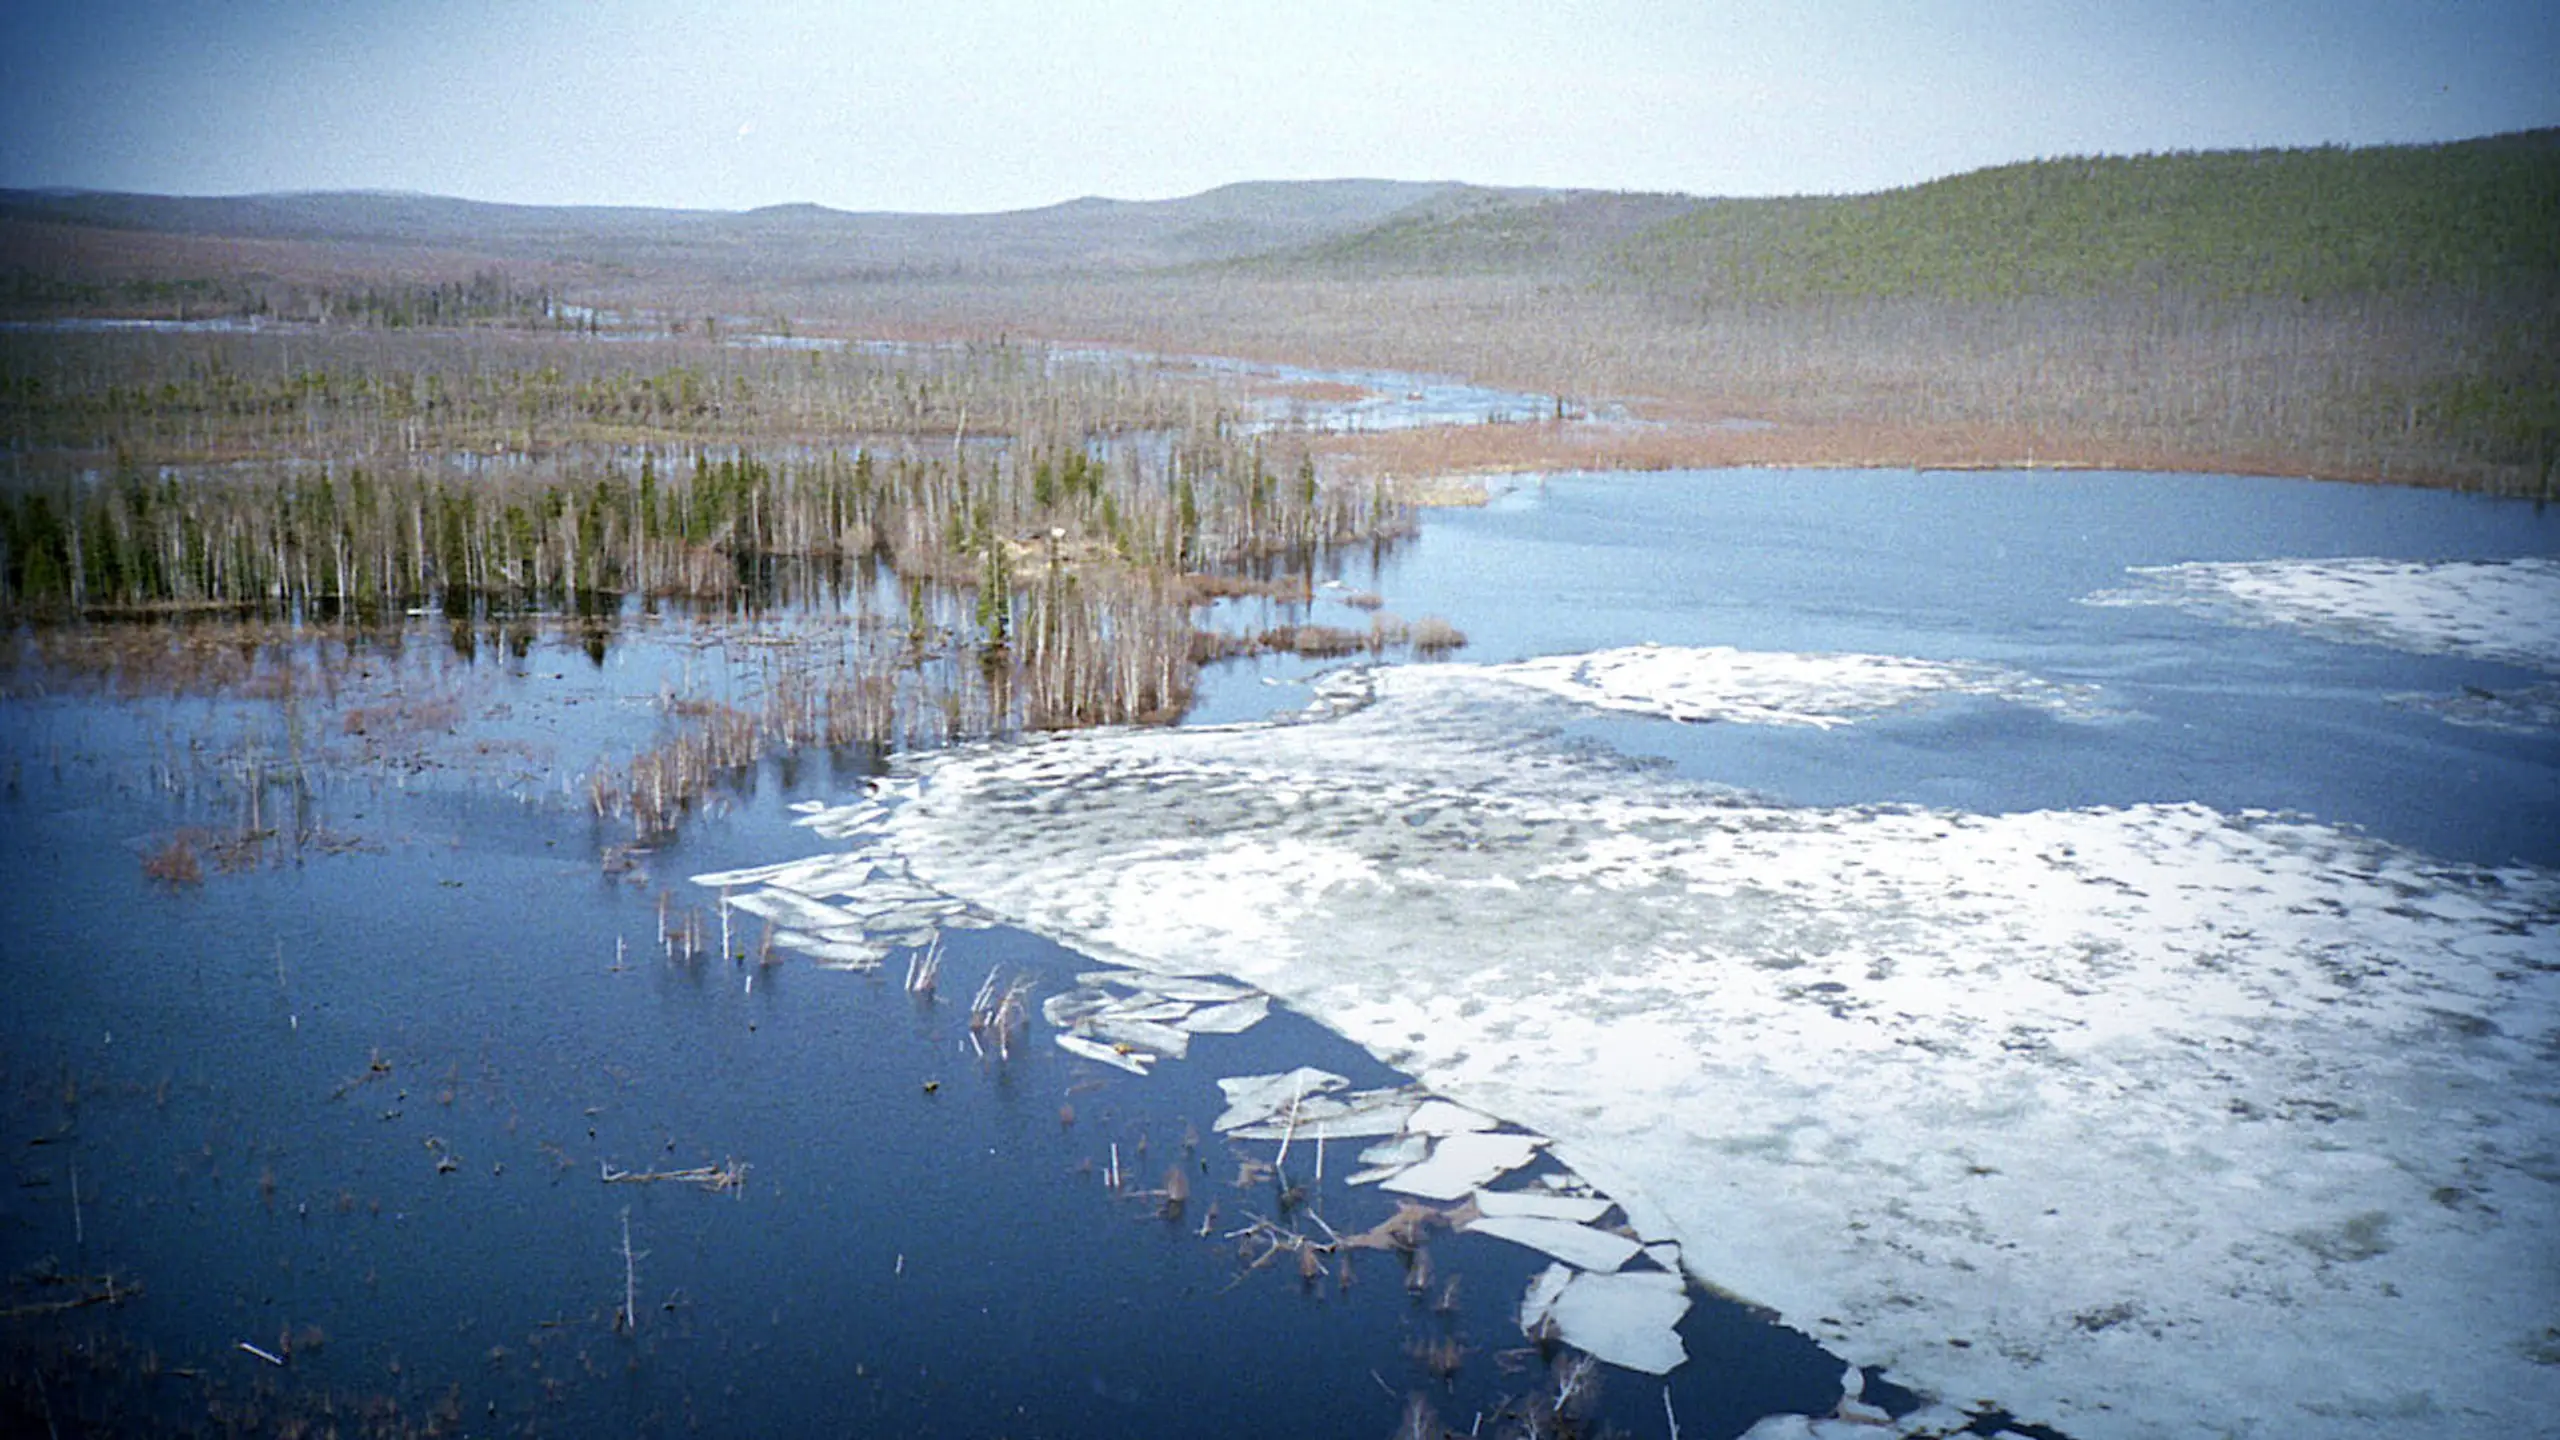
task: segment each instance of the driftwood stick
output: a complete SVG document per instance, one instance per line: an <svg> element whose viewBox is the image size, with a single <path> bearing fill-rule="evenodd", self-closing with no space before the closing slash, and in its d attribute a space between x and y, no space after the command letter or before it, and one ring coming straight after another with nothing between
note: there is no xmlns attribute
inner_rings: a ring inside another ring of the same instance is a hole
<svg viewBox="0 0 2560 1440"><path fill-rule="evenodd" d="M626 1205L621 1214L622 1236L622 1253L625 1264L625 1301L622 1312L622 1319L624 1332L636 1334L637 1322L636 1297L636 1256L631 1243L629 1219L630 1210Z"/></svg>
<svg viewBox="0 0 2560 1440"><path fill-rule="evenodd" d="M731 1158L716 1166L709 1165L679 1170L634 1172L614 1169L609 1162L599 1161L601 1183L650 1183L667 1182L693 1184L718 1192L742 1191L749 1165Z"/></svg>
<svg viewBox="0 0 2560 1440"><path fill-rule="evenodd" d="M1282 1142L1274 1163L1275 1172L1284 1167L1300 1111L1303 1098L1304 1083L1301 1079L1293 1089L1293 1096Z"/></svg>
<svg viewBox="0 0 2560 1440"><path fill-rule="evenodd" d="M94 1277L44 1277L40 1283L52 1285L74 1285L82 1287L79 1292L64 1299L32 1302L0 1309L0 1319L13 1319L58 1314L94 1305L116 1305L141 1296L145 1291L139 1285L119 1283L113 1274Z"/></svg>

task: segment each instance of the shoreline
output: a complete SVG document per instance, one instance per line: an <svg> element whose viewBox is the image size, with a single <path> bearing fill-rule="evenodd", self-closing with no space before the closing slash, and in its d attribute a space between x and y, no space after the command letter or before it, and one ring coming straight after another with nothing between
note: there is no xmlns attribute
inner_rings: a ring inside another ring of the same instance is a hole
<svg viewBox="0 0 2560 1440"><path fill-rule="evenodd" d="M1999 471L2030 473L2117 472L2216 475L2433 490L2539 503L2560 498L2560 487L2537 493L2504 489L2480 474L2327 464L2314 457L2277 452L2199 451L2098 441L2071 443L1959 428L1807 423L1568 420L1505 425L1442 426L1317 437L1312 449L1351 475L1431 486L1484 477L1549 472L1633 472L1701 469L1902 470L1956 473Z"/></svg>

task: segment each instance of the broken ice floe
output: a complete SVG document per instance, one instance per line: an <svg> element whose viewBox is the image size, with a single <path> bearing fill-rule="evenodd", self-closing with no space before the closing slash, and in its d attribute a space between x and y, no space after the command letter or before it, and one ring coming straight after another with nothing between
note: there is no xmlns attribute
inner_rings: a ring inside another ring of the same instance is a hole
<svg viewBox="0 0 2560 1440"><path fill-rule="evenodd" d="M1240 1033L1268 1016L1268 997L1247 987L1196 977L1111 969L1080 974L1077 988L1049 996L1042 1004L1043 1017L1055 1028L1060 1046L1090 1056L1089 1042L1112 1047L1121 1056L1185 1058L1193 1035ZM1069 1045L1070 1037L1088 1044Z"/></svg>
<svg viewBox="0 0 2560 1440"><path fill-rule="evenodd" d="M731 908L803 931L862 928L861 918L849 910L810 899L785 889L769 888L724 898L722 903Z"/></svg>
<svg viewBox="0 0 2560 1440"><path fill-rule="evenodd" d="M775 945L803 955L825 968L865 971L876 970L885 962L887 952L884 947L861 938L837 939L815 936L792 930L780 930L775 935Z"/></svg>
<svg viewBox="0 0 2560 1440"><path fill-rule="evenodd" d="M1195 1010L1182 1021L1183 1028L1194 1034L1238 1034L1268 1017L1269 998L1257 994L1247 998L1203 1006Z"/></svg>
<svg viewBox="0 0 2560 1440"><path fill-rule="evenodd" d="M1052 1035L1055 1043L1072 1054L1141 1075L1148 1074L1155 1057L1091 1039L1082 1035L1061 1031Z"/></svg>
<svg viewBox="0 0 2560 1440"><path fill-rule="evenodd" d="M1460 1200L1481 1185L1529 1163L1544 1142L1538 1137L1500 1132L1465 1131L1436 1138L1425 1159L1379 1181L1381 1188L1433 1200Z"/></svg>
<svg viewBox="0 0 2560 1440"><path fill-rule="evenodd" d="M1463 1231L1491 1235L1541 1252L1588 1272L1614 1272L1643 1251L1637 1242L1620 1234L1568 1220L1529 1215L1482 1216L1465 1223Z"/></svg>
<svg viewBox="0 0 2560 1440"><path fill-rule="evenodd" d="M923 949L943 928L977 928L992 923L963 902L913 881L901 859L873 847L694 875L693 883L719 892L721 906L775 925L774 943L833 969L877 970L893 946ZM845 809L858 812L860 827L874 826L888 809L874 801ZM803 818L803 824L844 813L823 808Z"/></svg>
<svg viewBox="0 0 2560 1440"><path fill-rule="evenodd" d="M1412 1087L1354 1092L1340 1075L1305 1067L1286 1073L1228 1077L1219 1082L1227 1103L1214 1128L1237 1138L1276 1139L1286 1143L1347 1123L1358 1133L1391 1135L1359 1151L1364 1168L1348 1180L1426 1199L1463 1202L1461 1231L1509 1241L1558 1260L1534 1283L1522 1313L1523 1330L1535 1336L1550 1318L1561 1339L1607 1362L1662 1375L1682 1362L1686 1354L1675 1328L1689 1306L1676 1246L1646 1247L1626 1234L1596 1225L1614 1206L1608 1197L1592 1194L1479 1188L1535 1159L1545 1143L1540 1137L1491 1130L1492 1120L1443 1100L1426 1100ZM1393 1128L1430 1108L1446 1123L1437 1133ZM1629 1279L1624 1287L1584 1283L1604 1277ZM1624 1271L1639 1256L1662 1268ZM1579 1189L1580 1180L1550 1176L1550 1180Z"/></svg>
<svg viewBox="0 0 2560 1440"><path fill-rule="evenodd" d="M1536 1218L1584 1224L1596 1221L1611 1208L1611 1202L1602 1196L1487 1190L1479 1189L1473 1197L1480 1213L1489 1218Z"/></svg>
<svg viewBox="0 0 2560 1440"><path fill-rule="evenodd" d="M1928 1405L1897 1418L1874 1406L1847 1401L1829 1415L1782 1414L1765 1417L1743 1433L1739 1440L1894 1440L1976 1435L1984 1440L2024 1440L2019 1432L2004 1427L1983 1432L1974 1415L1945 1404Z"/></svg>
<svg viewBox="0 0 2560 1440"><path fill-rule="evenodd" d="M2560 1033L2560 879L2544 869L2447 864L2328 825L2179 803L1985 816L1902 807L1784 808L1617 767L1534 737L1538 713L1457 666L1350 672L1319 687L1320 718L1272 726L1102 732L920 758L921 791L879 823L881 840L935 888L1106 961L1231 976L1317 1018L1452 1101L1551 1137L1553 1157L1622 1203L1627 1228L1706 1278L1923 1391L1978 1398L2087 1436L2206 1431L2240 1415L2351 1438L2394 1435L2410 1396L2461 1397L2464 1430L2523 1432L2560 1407L2560 1369L2528 1359L2550 1319L2544 1257L2560 1252L2560 1183L2545 1166ZM1409 1174L1411 1135L1375 1162Z"/></svg>
<svg viewBox="0 0 2560 1440"><path fill-rule="evenodd" d="M1274 1075L1228 1077L1219 1082L1228 1102L1212 1128L1240 1139L1288 1140L1296 1137L1342 1139L1402 1135L1411 1116L1424 1102L1424 1094L1413 1086L1351 1091L1346 1078L1306 1066L1296 1070Z"/></svg>
<svg viewBox="0 0 2560 1440"><path fill-rule="evenodd" d="M1364 1167L1348 1176L1348 1183L1355 1186L1373 1184L1395 1175L1427 1158L1431 1141L1428 1135L1406 1134L1361 1149L1358 1158Z"/></svg>
<svg viewBox="0 0 2560 1440"><path fill-rule="evenodd" d="M1407 1129L1423 1135L1451 1135L1494 1128L1497 1123L1492 1117L1442 1099L1435 1098L1418 1105L1407 1121Z"/></svg>
<svg viewBox="0 0 2560 1440"><path fill-rule="evenodd" d="M1688 1358L1677 1328L1692 1303L1680 1276L1659 1271L1578 1272L1553 1264L1533 1280L1523 1302L1520 1319L1523 1330L1533 1334L1550 1322L1560 1340L1611 1364L1658 1375L1674 1370Z"/></svg>
<svg viewBox="0 0 2560 1440"><path fill-rule="evenodd" d="M1543 1138L1504 1130L1493 1117L1409 1085L1355 1091L1344 1076L1310 1067L1219 1080L1226 1103L1213 1128L1235 1139L1313 1144L1318 1162L1328 1140L1378 1139L1358 1152L1363 1166L1349 1181L1434 1200L1468 1202L1462 1229L1529 1247L1590 1274L1615 1273L1642 1254L1662 1265L1641 1290L1579 1289L1563 1264L1554 1322L1571 1342L1609 1361L1661 1373L1680 1361L1679 1339L1643 1333L1646 1323L1676 1324L1688 1303L1663 1304L1662 1284L1681 1294L1676 1246L1642 1247L1636 1238L1594 1225L1613 1205L1574 1177L1550 1174L1537 1192L1480 1189L1538 1157ZM886 957L877 930L961 912L963 905L909 879L897 859L874 849L708 873L696 882L722 889L722 905L782 924L776 943L844 968L876 968ZM1040 1007L1056 1044L1072 1055L1144 1076L1159 1059L1184 1059L1193 1034L1234 1034L1266 1018L1271 1000L1264 992L1232 981L1154 969L1103 969L1080 973L1073 988L1047 996ZM837 817L847 834L877 825L889 811L868 801L847 814L804 805L805 824ZM896 938L919 946L931 941L929 932Z"/></svg>
<svg viewBox="0 0 2560 1440"><path fill-rule="evenodd" d="M1281 1074L1230 1077L1218 1081L1227 1107L1212 1125L1221 1132L1258 1124L1295 1111L1309 1098L1349 1088L1348 1078L1312 1067L1301 1067Z"/></svg>
<svg viewBox="0 0 2560 1440"><path fill-rule="evenodd" d="M2499 561L2417 561L2360 559L2200 562L2131 569L2132 585L2086 597L2090 605L2164 605L2237 623L2287 628L2331 641L2380 646L2411 653L2452 655L2560 674L2560 559L2524 558ZM2490 690L2472 688L2450 695L2398 694L2390 700L2467 727L2533 734L2560 729L2560 684L2545 683Z"/></svg>
<svg viewBox="0 0 2560 1440"><path fill-rule="evenodd" d="M2245 623L2290 628L2332 640L2495 661L2560 674L2560 559L2526 558L2495 561L2421 561L2351 558L2188 563L2131 569L2132 585L2087 597L2085 603L2104 605L2166 605Z"/></svg>
<svg viewBox="0 0 2560 1440"><path fill-rule="evenodd" d="M2001 666L1871 654L1765 652L1729 648L1640 645L1598 652L1545 657L1507 664L1460 668L1476 679L1511 684L1585 705L1691 722L1712 721L1832 728L1944 695L1980 696L2036 707L2067 718L2089 718L2099 713L2091 687L2057 684Z"/></svg>

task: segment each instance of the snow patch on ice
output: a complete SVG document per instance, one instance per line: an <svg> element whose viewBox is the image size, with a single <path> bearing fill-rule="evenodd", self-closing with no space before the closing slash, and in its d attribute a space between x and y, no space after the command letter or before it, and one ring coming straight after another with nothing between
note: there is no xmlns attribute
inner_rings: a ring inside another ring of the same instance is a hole
<svg viewBox="0 0 2560 1440"><path fill-rule="evenodd" d="M1831 728L1952 694L1987 697L2038 707L2068 718L2089 718L2098 713L2093 689L2061 685L2000 666L1868 654L1744 651L1732 647L1635 646L1481 667L1445 667L1456 675L1513 685L1591 707L1693 722L1713 721Z"/></svg>
<svg viewBox="0 0 2560 1440"><path fill-rule="evenodd" d="M2497 661L2549 673L2560 673L2560 558L2523 558L2500 561L2419 561L2353 558L2189 563L2131 569L2134 585L2089 596L2084 603L2107 605L2166 605L2243 623L2290 628L2331 640Z"/></svg>

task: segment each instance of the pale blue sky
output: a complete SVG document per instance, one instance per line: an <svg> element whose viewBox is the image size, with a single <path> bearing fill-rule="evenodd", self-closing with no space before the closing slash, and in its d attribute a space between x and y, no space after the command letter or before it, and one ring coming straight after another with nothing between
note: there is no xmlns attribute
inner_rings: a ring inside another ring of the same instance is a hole
<svg viewBox="0 0 2560 1440"><path fill-rule="evenodd" d="M1166 198L1237 180L1362 176L1731 194L1868 191L2003 161L2070 153L2449 139L2560 122L2560 5L2550 0L2292 0L2223 4L2045 0L1928 4L1610 0L1310 0L1264 4L971 0L687 5L658 0L350 0L337 4L242 0L15 0L0 9L0 184L210 193L347 188L411 190L498 201L741 207L807 200L847 209L982 210L1035 206L1084 195Z"/></svg>

